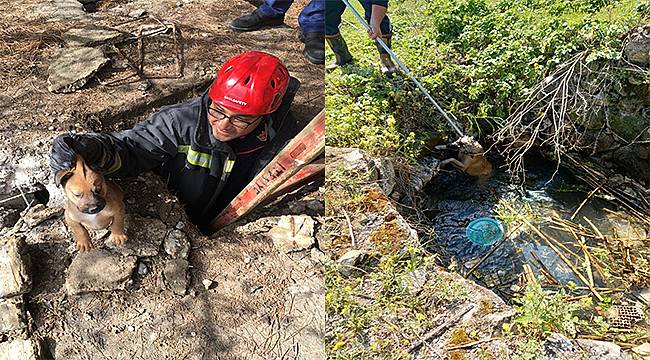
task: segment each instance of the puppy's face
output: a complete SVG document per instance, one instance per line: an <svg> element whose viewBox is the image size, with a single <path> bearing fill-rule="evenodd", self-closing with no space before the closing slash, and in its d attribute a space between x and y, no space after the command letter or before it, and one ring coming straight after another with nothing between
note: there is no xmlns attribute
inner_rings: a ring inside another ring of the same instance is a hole
<svg viewBox="0 0 650 360"><path fill-rule="evenodd" d="M71 170L62 171L57 174L55 180L58 184L63 184L65 194L67 198L81 213L90 214L98 214L106 205L106 194L107 188L103 175L90 169L84 162L80 156L77 156L75 162L75 168Z"/></svg>

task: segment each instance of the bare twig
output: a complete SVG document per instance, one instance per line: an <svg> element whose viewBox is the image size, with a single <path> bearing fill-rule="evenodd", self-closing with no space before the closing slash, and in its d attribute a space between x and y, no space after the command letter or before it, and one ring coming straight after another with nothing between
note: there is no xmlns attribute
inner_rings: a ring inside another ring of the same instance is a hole
<svg viewBox="0 0 650 360"><path fill-rule="evenodd" d="M418 349L427 342L431 339L440 335L444 332L450 327L458 323L462 317L474 308L476 304L470 304L455 314L444 323L425 335L422 339L410 346L407 351L408 353L412 353Z"/></svg>
<svg viewBox="0 0 650 360"><path fill-rule="evenodd" d="M446 348L447 351L451 351L461 349L475 347L473 346L479 345L484 343L502 339L501 337L494 337L496 338L492 338L484 339L468 343L454 346Z"/></svg>

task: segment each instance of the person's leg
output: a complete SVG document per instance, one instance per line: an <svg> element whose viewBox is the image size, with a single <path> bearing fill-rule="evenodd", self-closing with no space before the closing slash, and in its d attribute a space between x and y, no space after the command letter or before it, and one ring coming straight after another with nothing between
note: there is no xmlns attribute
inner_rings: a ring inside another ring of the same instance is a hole
<svg viewBox="0 0 650 360"><path fill-rule="evenodd" d="M284 17L284 15L293 3L293 0L265 0L263 4L259 6L258 11L265 17L269 18L273 18Z"/></svg>
<svg viewBox="0 0 650 360"><path fill-rule="evenodd" d="M325 15L325 37L328 44L336 56L336 61L332 66L328 66L328 70L330 70L337 66L341 66L354 61L349 51L346 43L339 30L342 15L345 10L345 4L339 0L329 0L327 4Z"/></svg>
<svg viewBox="0 0 650 360"><path fill-rule="evenodd" d="M298 19L301 29L301 38L305 44L303 54L309 61L315 64L323 64L325 59L324 46L325 17L326 5L326 0L311 0L305 7L300 14Z"/></svg>
<svg viewBox="0 0 650 360"><path fill-rule="evenodd" d="M276 26L284 24L284 15L294 1L292 0L265 0L263 4L251 13L237 18L232 21L230 25L231 29L238 31L254 31L266 26Z"/></svg>
<svg viewBox="0 0 650 360"><path fill-rule="evenodd" d="M391 75L397 71L396 67L387 51L380 45L378 41L374 41L380 56L380 62L381 72L387 75ZM387 15L381 20L380 27L382 34L381 39L390 49L392 45L392 28L389 17ZM359 0L365 11L365 18L367 22L370 22L372 11L372 5L370 0Z"/></svg>

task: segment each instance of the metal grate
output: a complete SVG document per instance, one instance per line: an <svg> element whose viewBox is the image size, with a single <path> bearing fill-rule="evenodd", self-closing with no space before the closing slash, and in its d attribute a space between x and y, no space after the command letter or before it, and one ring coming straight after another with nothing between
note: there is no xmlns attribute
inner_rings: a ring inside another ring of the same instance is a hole
<svg viewBox="0 0 650 360"><path fill-rule="evenodd" d="M633 327L633 325L645 318L643 311L639 307L632 305L615 305L610 308L608 319L609 323L611 327L628 329Z"/></svg>

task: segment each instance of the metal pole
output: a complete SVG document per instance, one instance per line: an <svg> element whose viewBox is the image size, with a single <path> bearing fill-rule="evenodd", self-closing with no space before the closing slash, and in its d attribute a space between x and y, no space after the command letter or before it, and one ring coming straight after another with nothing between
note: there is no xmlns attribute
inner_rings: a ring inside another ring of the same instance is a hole
<svg viewBox="0 0 650 360"><path fill-rule="evenodd" d="M457 125L439 105L417 79L412 75L410 71L390 48L386 45L384 41L378 37L375 39L399 65L402 70L416 85L420 90L430 101L444 118L460 138L465 135L463 133ZM340 0L345 3L346 7L351 10L364 27L370 32L370 27L365 20L350 3L349 0Z"/></svg>

